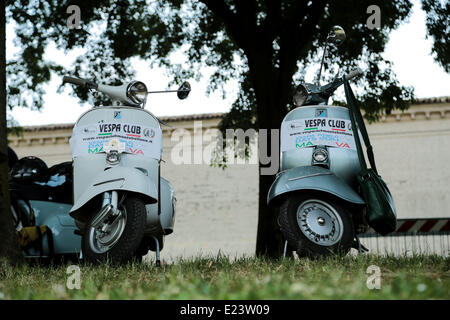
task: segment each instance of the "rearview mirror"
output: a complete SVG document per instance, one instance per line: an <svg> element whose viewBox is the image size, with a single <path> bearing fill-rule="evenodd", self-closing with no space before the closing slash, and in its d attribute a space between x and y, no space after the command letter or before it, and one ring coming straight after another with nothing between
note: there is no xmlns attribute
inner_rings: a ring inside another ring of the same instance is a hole
<svg viewBox="0 0 450 320"><path fill-rule="evenodd" d="M183 82L181 86L179 88L177 92L177 95L180 100L187 98L191 90L191 86L190 86L189 82L185 81L187 82Z"/></svg>
<svg viewBox="0 0 450 320"><path fill-rule="evenodd" d="M338 26L334 26L329 33L327 38L327 42L333 43L338 46L339 45L346 39L346 35L344 30L342 27Z"/></svg>

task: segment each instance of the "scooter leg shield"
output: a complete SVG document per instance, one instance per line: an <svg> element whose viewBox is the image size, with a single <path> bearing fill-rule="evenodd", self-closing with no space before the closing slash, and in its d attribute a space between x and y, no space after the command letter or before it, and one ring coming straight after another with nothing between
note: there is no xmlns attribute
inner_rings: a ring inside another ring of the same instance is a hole
<svg viewBox="0 0 450 320"><path fill-rule="evenodd" d="M122 167L117 167L102 172L92 180L92 182L83 194L77 199L75 199L75 203L70 212L71 216L76 216L78 211L91 200L95 197L105 192L114 190L119 191L127 191L139 194L143 197L144 201L148 204L156 203L158 198L157 193L157 188L151 179L141 171L134 168Z"/></svg>
<svg viewBox="0 0 450 320"><path fill-rule="evenodd" d="M357 205L365 205L364 200L345 182L330 171L330 170L317 166L305 166L294 168L280 172L277 176L269 191L267 200L268 206L280 206L281 202L282 196L288 193L304 190L309 190L320 191L331 194L347 202Z"/></svg>

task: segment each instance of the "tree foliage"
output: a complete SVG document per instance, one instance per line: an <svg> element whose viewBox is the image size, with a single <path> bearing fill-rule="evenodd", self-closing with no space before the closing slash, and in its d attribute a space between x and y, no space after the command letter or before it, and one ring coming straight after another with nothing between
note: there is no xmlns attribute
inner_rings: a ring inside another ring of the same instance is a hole
<svg viewBox="0 0 450 320"><path fill-rule="evenodd" d="M450 1L422 0L422 8L427 14L426 20L427 32L427 36L433 39L432 51L434 55L435 60L444 68L447 73L450 72L450 47L448 43L450 36Z"/></svg>
<svg viewBox="0 0 450 320"><path fill-rule="evenodd" d="M408 100L412 97L410 89L400 86L390 68L390 64L381 57L390 33L408 16L412 4L408 1L314 1L207 1L183 1L179 0L163 1L128 0L72 1L43 0L37 1L7 0L8 20L16 23L16 44L22 48L16 59L8 62L8 86L9 106L24 106L41 108L43 92L42 84L50 80L52 71L59 75L70 72L82 77L93 78L113 84L133 76L130 59L136 57L166 67L175 80L188 77L200 77L202 65L214 68L208 91L220 89L229 78L239 79L241 89L252 88L251 73L248 58L263 53L270 57L272 72L281 74L289 69L296 79L305 72L312 61L318 62L324 40L331 26L339 23L346 31L349 37L343 46L330 52L334 64L340 66L342 73L358 65L366 65L365 78L361 81L364 91L361 97L369 117L374 119L385 110L389 112L395 108L405 109ZM439 28L446 19L441 17L443 10L432 1L424 1L423 7L428 13L429 34L436 40L434 49L440 62L445 63L446 46L438 47L444 36ZM65 70L45 56L46 47L54 41L56 47L66 50L83 47L85 53L77 59L71 70ZM368 16L366 9L370 4L377 4L381 10L381 29L370 30L365 26ZM81 29L69 29L66 24L69 15L66 11L67 7L75 4L81 8ZM232 109L255 109L255 95L243 89ZM180 50L187 56L183 64L171 64L171 55ZM86 92L75 91L82 100L88 99ZM237 120L229 119L224 122L233 123ZM256 120L248 125L257 125Z"/></svg>

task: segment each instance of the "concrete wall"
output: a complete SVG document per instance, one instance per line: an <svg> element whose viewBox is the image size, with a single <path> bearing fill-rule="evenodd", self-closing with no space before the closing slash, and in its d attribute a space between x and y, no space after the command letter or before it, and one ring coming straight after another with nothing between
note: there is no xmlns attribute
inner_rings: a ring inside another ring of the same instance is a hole
<svg viewBox="0 0 450 320"><path fill-rule="evenodd" d="M207 164L187 164L175 165L171 159L171 153L179 142L171 140L174 130L181 128L187 129L191 133L200 134L198 124L187 118L183 121L166 119L173 127L164 129L162 175L172 182L178 200L174 233L167 237L163 255L164 259L201 254L207 255L221 252L237 256L254 254L256 239L258 191L258 168L256 164L238 165L231 165L225 170L211 167ZM379 172L385 180L393 193L399 217L446 217L450 216L450 124L450 104L413 105L410 110L402 114L396 113L387 117L380 122L368 126ZM34 155L40 157L50 165L63 161L69 161L71 156L68 138L71 134L71 126L47 131L42 128L27 129L23 138L19 139L11 137L13 147L20 157L27 155ZM194 148L205 147L210 144L208 137L212 136L220 117L209 117L201 121L205 138L202 143L197 139Z"/></svg>
<svg viewBox="0 0 450 320"><path fill-rule="evenodd" d="M370 136L373 142L376 161L380 175L384 178L393 194L399 217L403 218L416 217L450 217L450 163L449 159L450 153L450 110L430 109L428 115L419 109L415 115L414 121L409 116L405 116L401 119L390 118L383 122L368 126Z"/></svg>

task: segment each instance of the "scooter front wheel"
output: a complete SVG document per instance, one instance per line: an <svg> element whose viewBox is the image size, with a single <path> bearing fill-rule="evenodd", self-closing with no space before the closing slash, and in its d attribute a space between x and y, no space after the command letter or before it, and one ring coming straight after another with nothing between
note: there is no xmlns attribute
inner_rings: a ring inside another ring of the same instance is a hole
<svg viewBox="0 0 450 320"><path fill-rule="evenodd" d="M146 211L145 204L142 199L128 195L119 209L118 216L110 215L99 224L94 227L92 224L98 214L94 215L86 227L83 235L82 244L83 255L88 262L99 263L109 261L115 263L127 263L135 257L135 253L143 239L146 219Z"/></svg>
<svg viewBox="0 0 450 320"><path fill-rule="evenodd" d="M300 257L315 257L333 254L346 254L352 246L354 235L354 229L350 213L339 203L335 200L320 194L307 193L305 194L294 194L288 197L283 203L280 211L279 222L281 230L287 240L289 245L294 248Z"/></svg>

